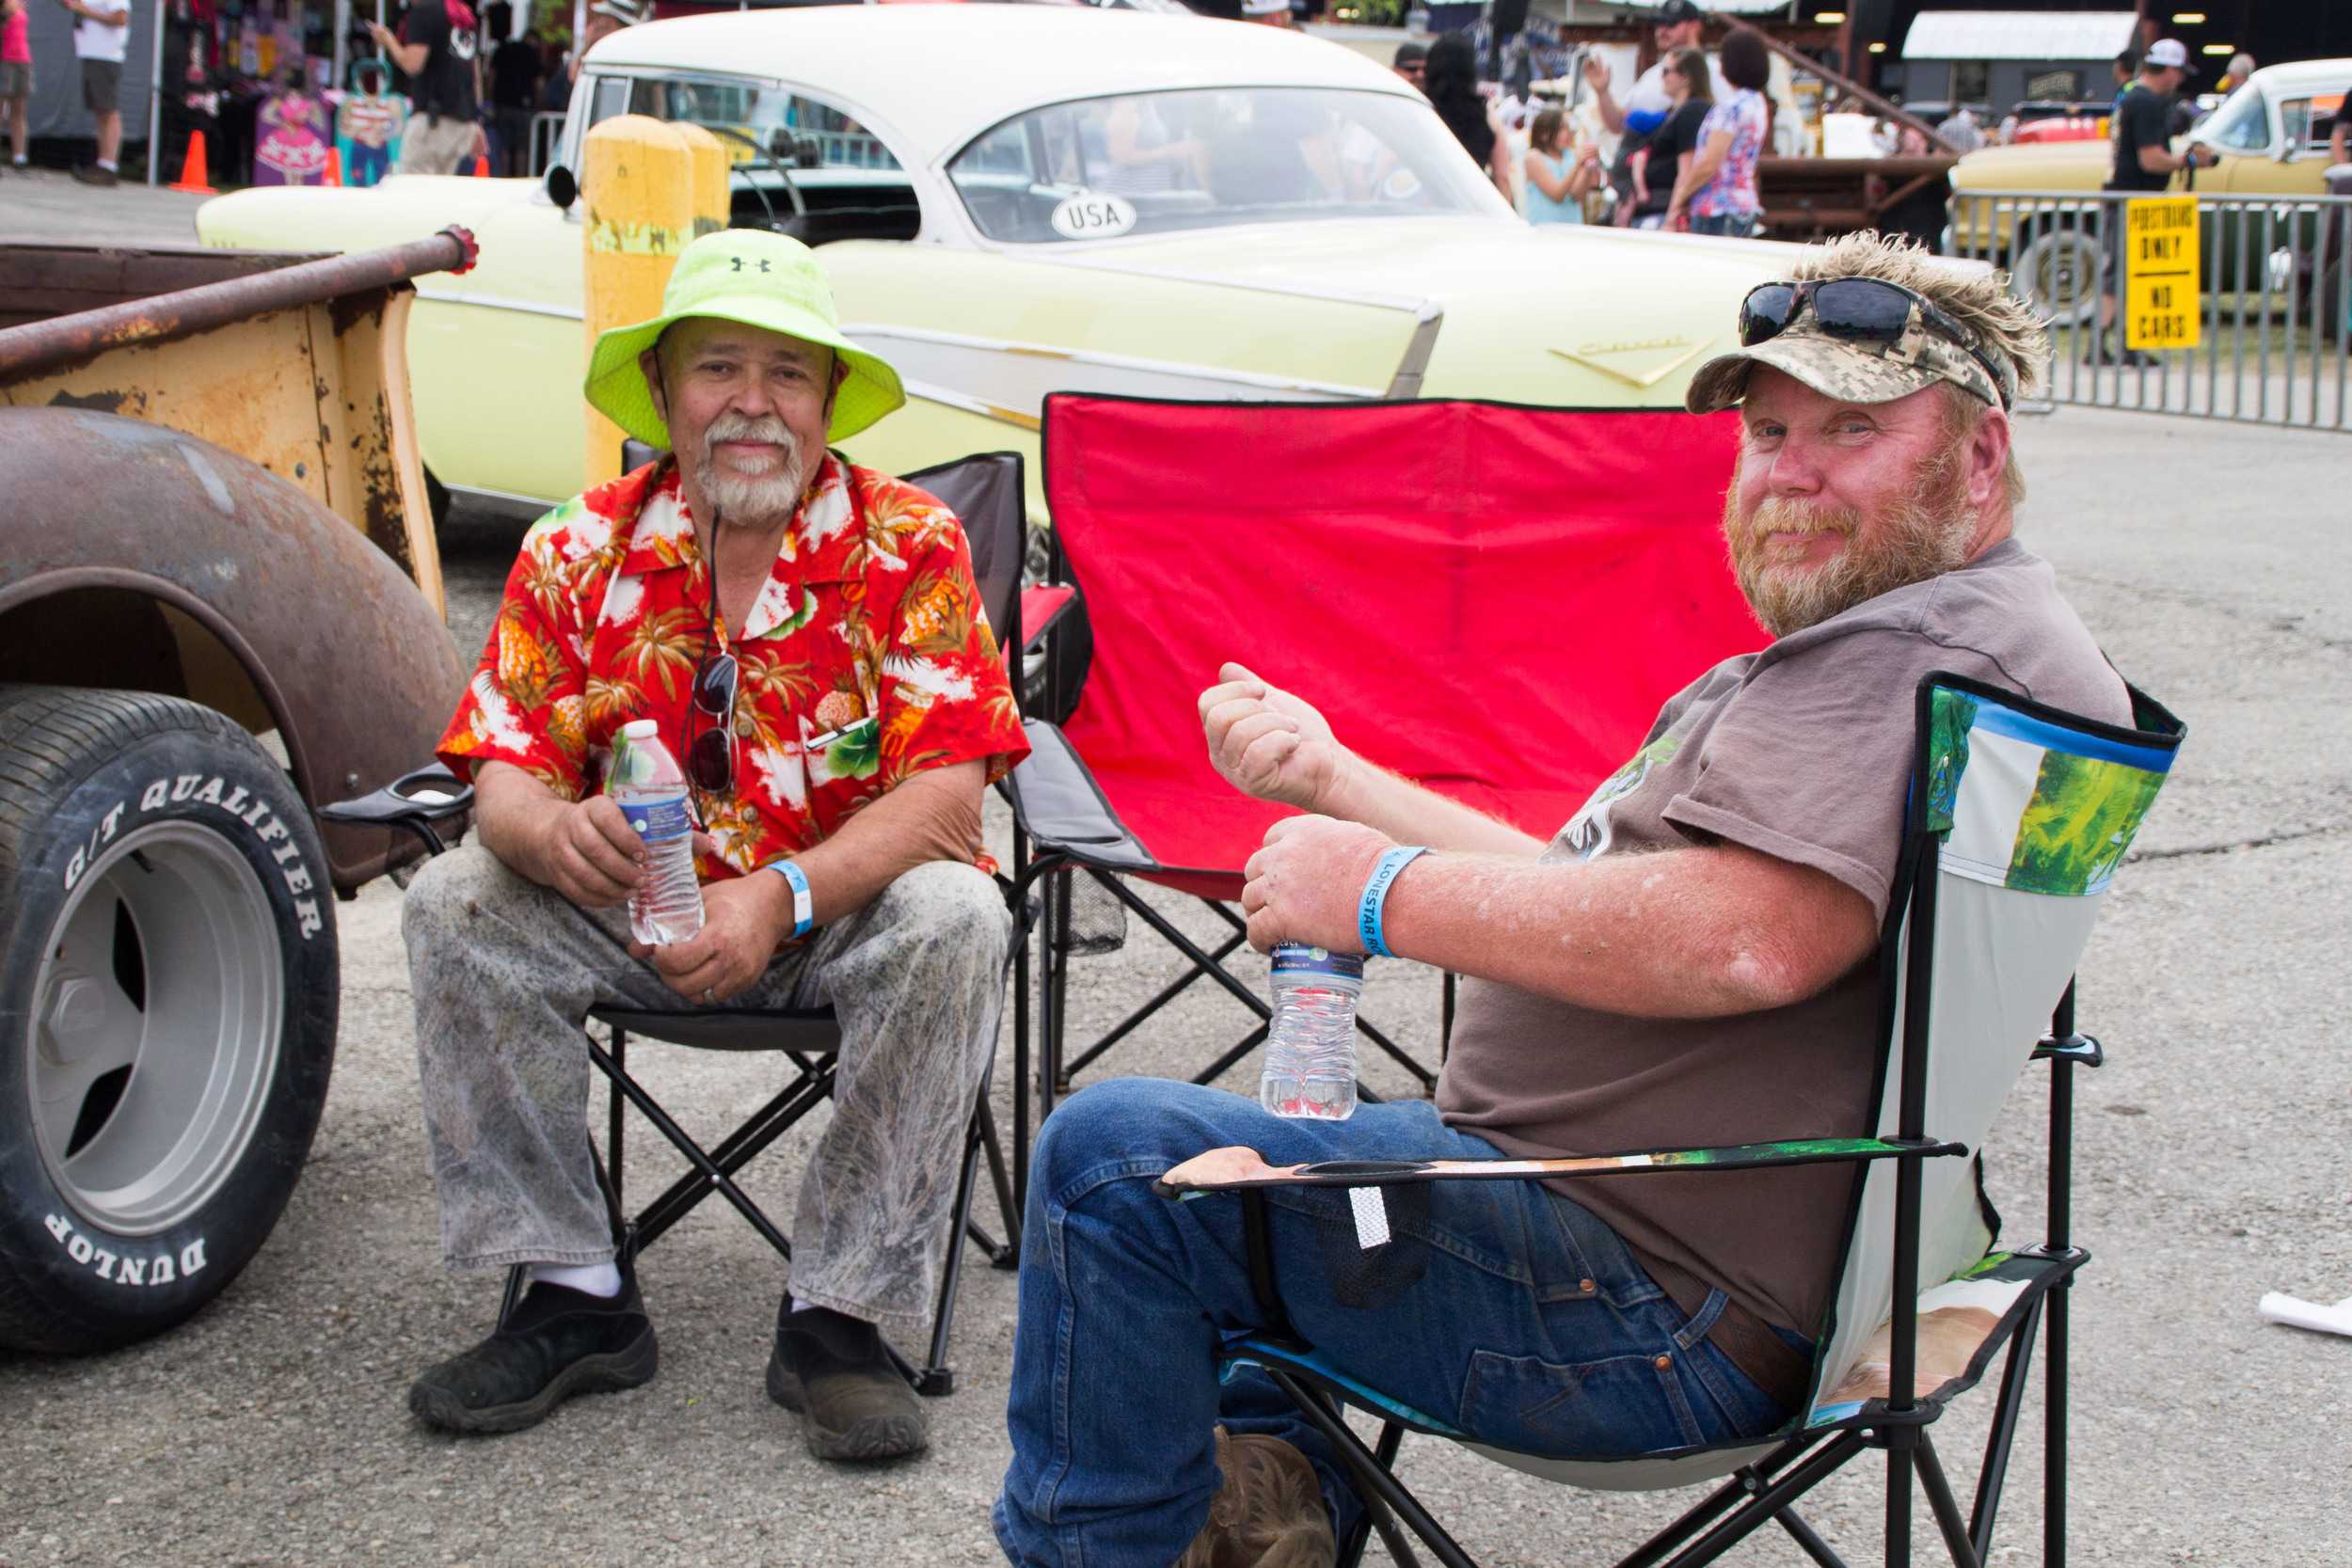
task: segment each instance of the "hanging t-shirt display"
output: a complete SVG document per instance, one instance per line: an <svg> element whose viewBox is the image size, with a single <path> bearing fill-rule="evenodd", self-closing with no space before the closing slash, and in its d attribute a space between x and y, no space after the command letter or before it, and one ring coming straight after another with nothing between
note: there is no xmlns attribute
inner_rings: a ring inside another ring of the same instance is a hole
<svg viewBox="0 0 2352 1568"><path fill-rule="evenodd" d="M259 139L254 160L255 185L306 185L318 183L324 173L327 148L327 123L324 103L303 92L287 91L262 104L258 115Z"/></svg>

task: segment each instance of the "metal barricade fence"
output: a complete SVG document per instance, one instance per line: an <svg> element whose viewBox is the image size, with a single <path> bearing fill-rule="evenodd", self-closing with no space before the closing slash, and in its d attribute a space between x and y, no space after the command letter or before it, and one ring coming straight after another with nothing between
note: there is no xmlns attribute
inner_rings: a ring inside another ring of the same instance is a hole
<svg viewBox="0 0 2352 1568"><path fill-rule="evenodd" d="M542 178L553 160L555 148L561 136L566 115L562 111L540 111L532 116L531 126L530 153L530 172L532 178Z"/></svg>
<svg viewBox="0 0 2352 1568"><path fill-rule="evenodd" d="M2194 192L2201 245L2192 264L2198 297L2182 319L2193 314L2199 339L2193 347L2127 352L2124 343L2130 192L1956 191L1950 202L1945 254L1992 262L2010 272L2012 289L2051 325L2053 361L2042 396L2051 402L2352 432L2346 391L2352 369L2352 195L2306 196ZM2102 293L2116 299L2115 327L2104 334L2099 326Z"/></svg>

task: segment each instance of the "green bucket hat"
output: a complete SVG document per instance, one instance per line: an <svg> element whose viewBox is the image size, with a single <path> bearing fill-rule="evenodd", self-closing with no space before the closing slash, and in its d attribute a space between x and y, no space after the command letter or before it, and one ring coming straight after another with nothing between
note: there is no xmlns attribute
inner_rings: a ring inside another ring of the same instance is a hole
<svg viewBox="0 0 2352 1568"><path fill-rule="evenodd" d="M761 230L735 229L706 234L681 250L663 294L661 314L646 322L608 329L596 339L583 389L587 402L632 437L666 450L672 443L639 359L672 324L690 316L723 319L789 336L832 349L849 368L837 389L827 439L837 443L869 426L906 402L898 374L885 360L856 346L840 332L829 285L810 248L796 240Z"/></svg>

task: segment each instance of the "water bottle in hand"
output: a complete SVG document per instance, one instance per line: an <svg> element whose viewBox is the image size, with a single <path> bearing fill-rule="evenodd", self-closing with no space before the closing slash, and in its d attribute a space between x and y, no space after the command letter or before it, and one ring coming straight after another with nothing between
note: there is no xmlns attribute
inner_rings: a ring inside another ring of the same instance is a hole
<svg viewBox="0 0 2352 1568"><path fill-rule="evenodd" d="M688 786L680 767L660 737L656 721L641 719L624 725L614 743L606 790L644 845L648 855L640 879L628 899L632 934L641 942L657 945L679 942L694 935L704 924L704 908L693 863L691 821L688 808Z"/></svg>
<svg viewBox="0 0 2352 1568"><path fill-rule="evenodd" d="M1356 1012L1362 987L1363 958L1300 943L1280 943L1270 953L1273 1013L1260 1088L1261 1105L1277 1116L1336 1120L1351 1117L1357 1104Z"/></svg>

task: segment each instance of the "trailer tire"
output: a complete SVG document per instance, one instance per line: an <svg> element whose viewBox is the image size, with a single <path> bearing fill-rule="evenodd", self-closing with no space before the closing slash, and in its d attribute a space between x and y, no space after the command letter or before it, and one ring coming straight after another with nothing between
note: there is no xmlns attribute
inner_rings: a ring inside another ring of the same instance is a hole
<svg viewBox="0 0 2352 1568"><path fill-rule="evenodd" d="M324 1107L338 1025L337 940L326 861L310 814L285 771L241 726L198 704L145 692L0 685L0 1346L56 1354L83 1354L124 1345L180 1323L222 1291L264 1243L294 1187Z"/></svg>

